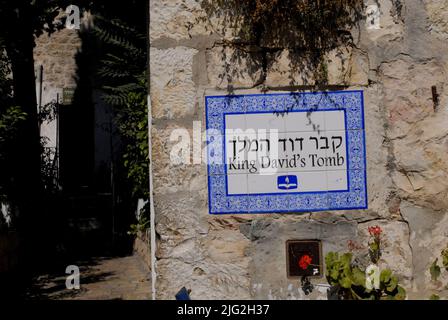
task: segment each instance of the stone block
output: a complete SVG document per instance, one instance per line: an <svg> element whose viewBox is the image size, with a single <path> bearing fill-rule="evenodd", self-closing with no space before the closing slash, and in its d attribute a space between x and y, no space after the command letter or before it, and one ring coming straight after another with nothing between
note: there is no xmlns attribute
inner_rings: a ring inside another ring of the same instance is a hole
<svg viewBox="0 0 448 320"><path fill-rule="evenodd" d="M210 87L218 89L239 88L250 88L262 83L261 82L263 73L260 54L248 48L248 51L237 48L224 47L220 46L215 46L214 48L207 50L206 54L207 66L207 71Z"/></svg>
<svg viewBox="0 0 448 320"><path fill-rule="evenodd" d="M192 36L208 34L210 33L210 26L208 22L206 12L202 9L199 1L191 0L159 0L150 2L150 42L162 38L169 38L175 40L190 39Z"/></svg>
<svg viewBox="0 0 448 320"><path fill-rule="evenodd" d="M163 50L161 49L151 48L150 53L152 115L154 119L168 119L188 117L193 115L195 111L196 99L195 101L196 88L193 79L193 58L198 51L194 49L183 47L177 47Z"/></svg>
<svg viewBox="0 0 448 320"><path fill-rule="evenodd" d="M422 2L424 2L428 16L430 24L429 28L430 32L434 34L439 38L443 40L448 40L448 5L447 1L443 0L426 0Z"/></svg>
<svg viewBox="0 0 448 320"><path fill-rule="evenodd" d="M367 86L369 77L369 64L367 54L363 53L359 50L346 48L341 47L326 53L320 66L307 55L286 50L273 54L268 54L269 63L266 75L265 85L271 88L294 86L311 86L315 85L317 80L321 81L325 81L331 86Z"/></svg>

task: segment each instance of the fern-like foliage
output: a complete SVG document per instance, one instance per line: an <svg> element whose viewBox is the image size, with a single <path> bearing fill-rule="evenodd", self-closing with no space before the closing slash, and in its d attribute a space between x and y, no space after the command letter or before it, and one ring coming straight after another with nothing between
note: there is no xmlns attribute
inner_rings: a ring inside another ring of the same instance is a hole
<svg viewBox="0 0 448 320"><path fill-rule="evenodd" d="M98 73L102 81L103 100L114 107L116 125L125 147L123 158L123 165L127 172L127 177L132 186L132 195L136 198L147 198L149 194L148 189L148 135L146 101L147 85L146 66L147 60L146 49L146 38L145 33L119 19L107 19L101 16L95 16L93 32L102 44L106 53L101 60Z"/></svg>
<svg viewBox="0 0 448 320"><path fill-rule="evenodd" d="M145 34L130 26L118 19L113 19L109 20L101 16L96 16L93 31L96 36L103 44L108 52L102 60L98 73L104 83L103 89L106 93L104 97L107 103L117 106L124 105L126 101L127 94L134 92L146 91L146 75L145 71L146 65L146 39Z"/></svg>

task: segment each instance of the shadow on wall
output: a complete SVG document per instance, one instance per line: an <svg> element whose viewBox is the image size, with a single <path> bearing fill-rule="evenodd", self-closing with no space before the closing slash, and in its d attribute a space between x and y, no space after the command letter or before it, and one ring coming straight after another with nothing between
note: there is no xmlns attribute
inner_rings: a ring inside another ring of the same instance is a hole
<svg viewBox="0 0 448 320"><path fill-rule="evenodd" d="M201 5L209 17L199 18L210 25L213 18L219 21L219 28L213 27L213 31L221 33L221 58L224 63L224 70L219 76L223 83L228 83L228 90L230 94L234 89L233 84L237 78L243 77L242 69L248 72L253 81L253 87L264 84L269 70L273 68L275 62L282 58L287 60L288 68L278 71L284 75L288 75L291 87L300 87L306 89L328 89L328 66L325 57L335 49L337 55L343 56L343 51L354 45L352 30L359 26L359 21L363 19L364 5L362 0L327 1L295 0L273 1L269 0L255 1L231 0L202 0ZM233 34L229 41L225 35ZM244 68L236 68L231 66L244 66Z"/></svg>

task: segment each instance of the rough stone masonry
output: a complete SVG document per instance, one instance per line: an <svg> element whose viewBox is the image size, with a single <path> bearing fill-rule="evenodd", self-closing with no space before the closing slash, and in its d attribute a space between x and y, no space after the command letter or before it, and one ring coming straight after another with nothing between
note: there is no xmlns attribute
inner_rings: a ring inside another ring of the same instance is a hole
<svg viewBox="0 0 448 320"><path fill-rule="evenodd" d="M222 58L225 40L232 40L232 31L224 30L217 19L199 19L207 15L196 0L153 0L150 5L150 74L153 127L152 131L154 188L153 193L155 204L157 242L157 289L159 299L173 299L177 291L184 286L192 290L192 299L326 299L326 287L317 286L311 295L305 297L299 282L286 277L285 241L289 239L321 239L324 255L330 251L347 251L347 241L366 244L368 226L379 225L384 230L385 244L381 264L389 267L398 274L410 298L428 298L432 292L447 296L448 292L441 283L447 279L435 283L430 281L429 266L448 244L448 129L448 89L446 85L448 68L448 0L401 1L401 8L392 0L365 1L366 5L378 3L380 10L380 29L369 29L362 23L353 33L356 46L349 50L345 49L328 56L329 84L365 91L365 106L369 210L289 214L212 216L208 214L207 197L207 164L176 165L170 162L170 152L174 142L170 142L170 133L177 128L192 130L194 121L201 121L205 130L204 96L212 94L225 95L230 84L238 93L260 93L262 88L278 91L290 85L290 73L287 51L278 55L272 68L265 70L247 59L229 62ZM311 280L315 285L327 283L325 278ZM222 78L223 73L233 74Z"/></svg>

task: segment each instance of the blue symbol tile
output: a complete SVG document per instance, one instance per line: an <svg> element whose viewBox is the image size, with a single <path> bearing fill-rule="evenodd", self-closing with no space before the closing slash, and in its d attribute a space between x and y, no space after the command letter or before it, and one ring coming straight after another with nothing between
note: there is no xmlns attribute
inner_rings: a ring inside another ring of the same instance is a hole
<svg viewBox="0 0 448 320"><path fill-rule="evenodd" d="M283 190L293 190L298 188L298 181L297 176L293 175L288 175L284 176L279 176L278 179L278 184L277 182L278 189Z"/></svg>

